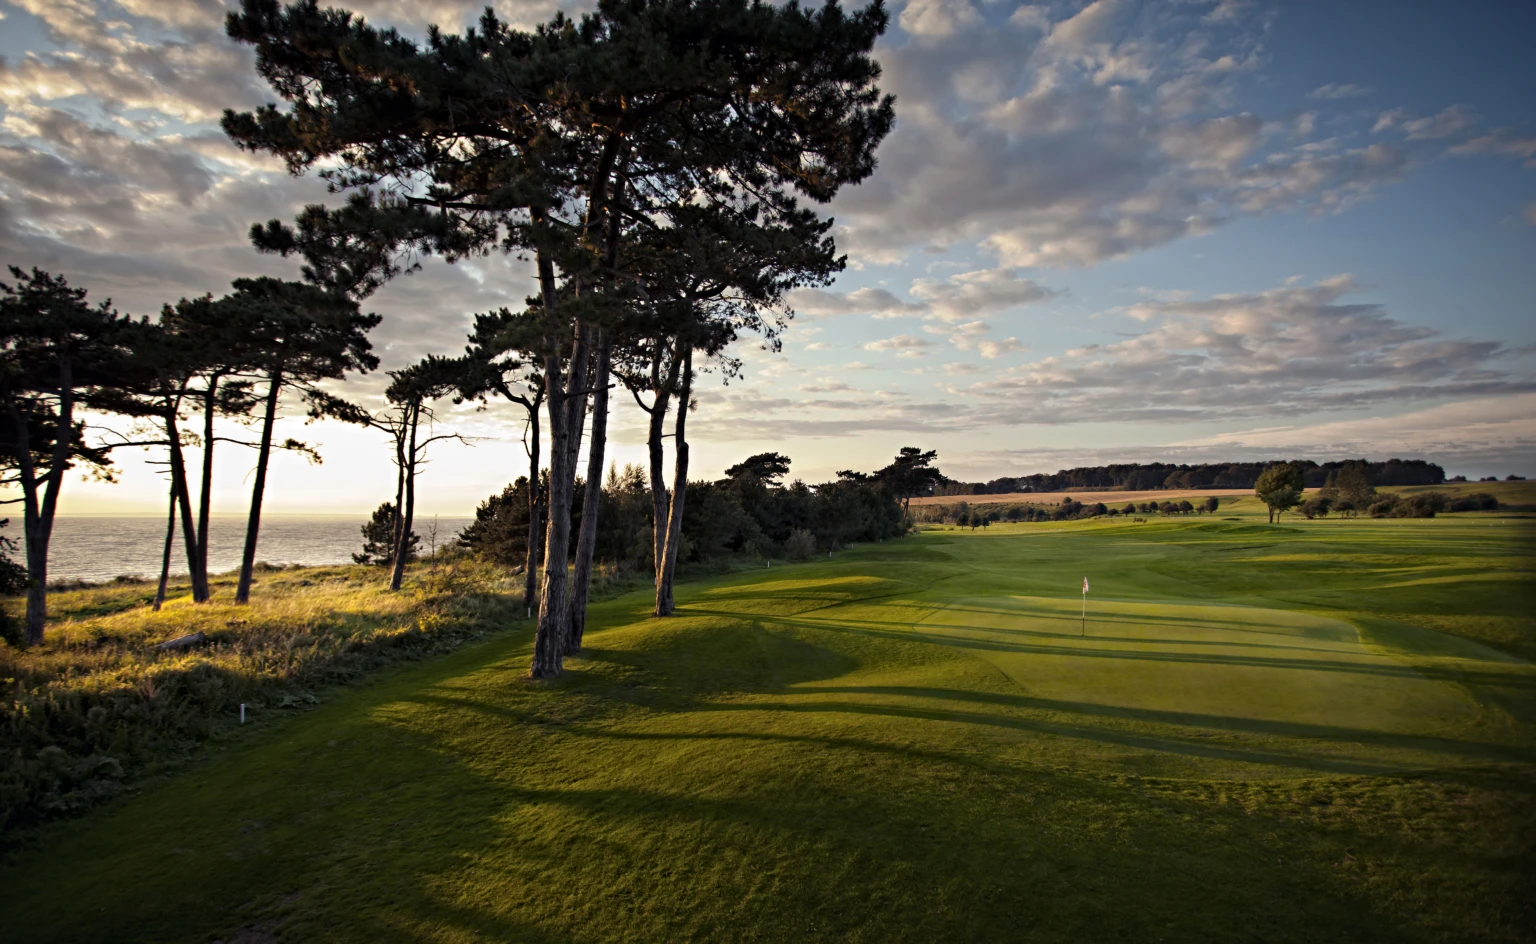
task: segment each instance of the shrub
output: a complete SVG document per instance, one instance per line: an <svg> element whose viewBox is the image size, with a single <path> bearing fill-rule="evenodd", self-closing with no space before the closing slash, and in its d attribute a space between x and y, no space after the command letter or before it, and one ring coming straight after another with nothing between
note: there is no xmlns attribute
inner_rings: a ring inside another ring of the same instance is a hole
<svg viewBox="0 0 1536 944"><path fill-rule="evenodd" d="M1493 510L1497 510L1499 506L1498 500L1492 495L1485 493L1471 493L1451 500L1445 509L1451 512L1459 512Z"/></svg>
<svg viewBox="0 0 1536 944"><path fill-rule="evenodd" d="M793 530L784 543L784 549L787 557L793 560L808 560L816 554L817 549L814 535L808 530L798 528ZM984 517L980 514L975 517Z"/></svg>
<svg viewBox="0 0 1536 944"><path fill-rule="evenodd" d="M1390 500L1382 500L1372 503L1367 509L1367 514L1374 518L1381 518L1390 516L1394 509L1395 501Z"/></svg>
<svg viewBox="0 0 1536 944"><path fill-rule="evenodd" d="M1302 503L1298 510L1309 520L1318 517L1326 517L1330 509L1331 504L1328 498L1315 497Z"/></svg>

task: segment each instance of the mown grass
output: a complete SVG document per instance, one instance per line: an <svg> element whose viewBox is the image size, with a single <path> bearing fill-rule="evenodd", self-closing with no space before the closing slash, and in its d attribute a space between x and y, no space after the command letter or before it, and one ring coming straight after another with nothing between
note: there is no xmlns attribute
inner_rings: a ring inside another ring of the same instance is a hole
<svg viewBox="0 0 1536 944"><path fill-rule="evenodd" d="M594 606L587 652L555 683L527 682L530 634L514 630L347 690L153 789L47 831L41 843L0 864L0 899L10 928L30 940L206 941L214 937L294 941L936 941L1528 941L1536 924L1536 669L1530 664L1536 536L1528 518L1480 514L1424 520L1290 522L1271 528L1251 501L1221 510L1229 520L1072 522L929 532L816 562L683 584L678 618L649 620L643 593ZM1086 626L1079 615L1082 574L1094 579Z"/></svg>

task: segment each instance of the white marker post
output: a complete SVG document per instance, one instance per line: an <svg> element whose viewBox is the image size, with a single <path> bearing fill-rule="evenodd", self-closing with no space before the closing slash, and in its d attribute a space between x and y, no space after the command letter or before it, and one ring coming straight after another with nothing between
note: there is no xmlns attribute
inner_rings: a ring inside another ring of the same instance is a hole
<svg viewBox="0 0 1536 944"><path fill-rule="evenodd" d="M1083 597L1082 616L1082 626L1080 635L1085 636L1086 630L1086 596L1089 591L1089 579L1085 575L1082 590Z"/></svg>

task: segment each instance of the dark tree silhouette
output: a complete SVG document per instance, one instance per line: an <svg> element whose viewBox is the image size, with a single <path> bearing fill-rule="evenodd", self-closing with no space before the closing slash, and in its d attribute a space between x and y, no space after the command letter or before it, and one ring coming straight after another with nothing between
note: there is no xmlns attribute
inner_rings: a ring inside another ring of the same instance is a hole
<svg viewBox="0 0 1536 944"><path fill-rule="evenodd" d="M71 287L66 280L34 268L30 273L11 266L12 283L0 283L0 452L4 456L6 482L21 489L26 564L29 578L24 634L27 645L42 643L46 624L48 554L62 483L68 471L79 463L99 471L109 466L108 449L88 444L78 411L122 383L129 366L135 323L114 311L108 301L92 307L86 300L86 290Z"/></svg>
<svg viewBox="0 0 1536 944"><path fill-rule="evenodd" d="M322 159L339 158L342 165L325 172L336 186L354 190L386 184L393 198L437 215L438 230L415 229L397 242L457 255L508 248L534 254L542 327L535 348L545 382L550 434L550 515L532 675L557 675L570 640L568 554L576 458L589 397L593 352L603 348L625 278L617 244L622 231L656 224L643 210L650 206L737 207L780 216L798 213L793 192L821 202L873 172L875 147L892 126L894 104L874 87L880 71L868 53L889 19L880 3L849 15L831 3L815 11L743 0L695 0L634 4L606 0L575 25L561 17L533 34L512 30L488 12L477 29L459 36L432 30L425 47L339 11L299 2L279 9L271 0L246 0L227 22L229 36L255 46L258 72L295 108L225 115L224 128L243 147L277 153L298 173ZM690 386L692 349L681 357L680 384Z"/></svg>
<svg viewBox="0 0 1536 944"><path fill-rule="evenodd" d="M248 521L235 602L248 603L259 535L260 518L279 402L284 390L293 389L307 401L310 417L331 416L353 422L366 422L363 411L319 389L320 381L342 379L348 372L366 372L379 366L366 333L380 322L379 315L361 314L356 301L312 285L265 278L236 280L224 309L245 350L251 352L253 367L262 373L266 389L262 404L261 430Z"/></svg>
<svg viewBox="0 0 1536 944"><path fill-rule="evenodd" d="M902 447L892 464L875 473L875 478L883 482L902 503L904 510L909 509L911 497L931 495L936 486L947 480L933 463L937 456L937 452L932 450L925 452L915 447Z"/></svg>

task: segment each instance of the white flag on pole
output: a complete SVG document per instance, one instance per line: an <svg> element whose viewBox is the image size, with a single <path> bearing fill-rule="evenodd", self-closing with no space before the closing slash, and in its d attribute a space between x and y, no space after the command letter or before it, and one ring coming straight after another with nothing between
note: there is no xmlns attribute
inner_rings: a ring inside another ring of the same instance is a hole
<svg viewBox="0 0 1536 944"><path fill-rule="evenodd" d="M1089 591L1090 587L1089 584L1089 580L1087 576L1084 577L1082 592L1085 594Z"/></svg>

